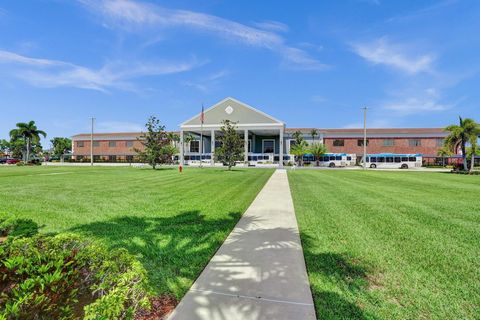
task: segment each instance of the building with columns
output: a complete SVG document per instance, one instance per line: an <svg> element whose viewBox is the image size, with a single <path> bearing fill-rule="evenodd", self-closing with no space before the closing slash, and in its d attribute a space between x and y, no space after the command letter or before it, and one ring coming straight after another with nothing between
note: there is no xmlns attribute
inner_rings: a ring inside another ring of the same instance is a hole
<svg viewBox="0 0 480 320"><path fill-rule="evenodd" d="M285 152L285 123L246 104L232 98L226 98L204 111L204 121L202 125L201 120L201 114L194 116L180 125L180 140L185 142L185 136L189 135L191 138L188 144L180 143L180 163L200 161L214 163L214 151L221 142L217 139L224 120L229 120L233 122L244 141L244 162L279 164L281 167L280 155L284 155L284 160L287 161L291 158Z"/></svg>
<svg viewBox="0 0 480 320"><path fill-rule="evenodd" d="M182 143L177 143L179 153L175 160L184 164L197 164L201 162L206 165L222 165L215 162L215 149L221 144L218 138L221 133L220 129L224 120L229 120L235 123L238 132L244 141L244 162L250 165L261 165L265 164L281 166L293 160L290 150L294 133L299 131L309 145L313 142L324 143L329 152L338 153L356 154L358 160L363 152L363 129L287 128L286 123L247 104L229 97L204 110L204 121L202 126L200 113L180 124L179 133ZM443 145L443 141L447 134L443 128L367 128L367 152L371 154L376 153L398 153L421 154L427 157L436 157L438 151ZM136 153L134 149L141 149L142 145L138 139L142 133L134 132L128 133L98 133L93 135L93 153L95 161L119 162L135 162ZM74 160L87 161L90 156L91 149L90 144L91 134L79 134L72 137L72 151ZM318 133L312 137L312 130Z"/></svg>

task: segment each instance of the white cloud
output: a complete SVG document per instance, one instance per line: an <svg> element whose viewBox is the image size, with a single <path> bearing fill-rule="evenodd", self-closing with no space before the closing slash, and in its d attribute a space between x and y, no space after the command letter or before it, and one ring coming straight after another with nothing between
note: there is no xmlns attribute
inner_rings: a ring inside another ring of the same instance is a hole
<svg viewBox="0 0 480 320"><path fill-rule="evenodd" d="M436 112L444 111L453 107L454 105L450 104L446 104L441 102L441 97L438 91L434 88L428 88L415 94L393 101L388 102L383 105L383 109L395 112L396 115L404 116L409 115L421 113Z"/></svg>
<svg viewBox="0 0 480 320"><path fill-rule="evenodd" d="M128 81L133 79L148 76L164 75L188 71L202 64L193 59L188 62L169 62L165 61L152 63L136 62L110 62L98 69L93 69L62 61L27 57L16 53L0 50L0 63L10 63L17 67L14 72L15 76L35 86L50 88L64 86L103 91L107 91L111 88L127 90L135 90L133 85Z"/></svg>
<svg viewBox="0 0 480 320"><path fill-rule="evenodd" d="M200 82L200 80L193 81L191 80L185 81L184 80L183 85L194 88L200 91L205 93L209 92L214 88L218 87L218 86L220 82L219 80L227 76L228 76L229 72L226 70L221 70L219 71L211 74L207 76L202 78Z"/></svg>
<svg viewBox="0 0 480 320"><path fill-rule="evenodd" d="M142 2L135 2L128 0L78 0L92 11L101 15L109 26L120 28L131 31L143 31L148 28L162 28L183 27L202 32L206 32L230 41L263 48L281 54L286 62L295 65L294 69L309 70L319 70L324 65L304 51L287 45L284 38L273 31L284 31L287 26L274 21L264 22L260 29L212 15L185 10L168 9L160 6Z"/></svg>
<svg viewBox="0 0 480 320"><path fill-rule="evenodd" d="M254 23L254 25L261 29L266 30L277 32L287 32L289 29L288 25L285 24L277 21L272 21L269 20L267 21L258 22Z"/></svg>
<svg viewBox="0 0 480 320"><path fill-rule="evenodd" d="M432 54L414 54L410 53L411 49L403 45L393 44L388 41L387 38L381 38L372 42L358 43L352 45L354 52L371 63L389 66L410 74L415 74L421 72L431 72L433 67L432 65L435 59Z"/></svg>

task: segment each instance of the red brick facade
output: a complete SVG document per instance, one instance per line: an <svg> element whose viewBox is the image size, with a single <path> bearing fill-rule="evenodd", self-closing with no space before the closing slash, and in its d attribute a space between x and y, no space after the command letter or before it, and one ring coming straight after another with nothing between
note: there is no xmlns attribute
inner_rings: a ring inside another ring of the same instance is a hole
<svg viewBox="0 0 480 320"><path fill-rule="evenodd" d="M367 138L367 152L371 154L384 153L413 154L436 155L438 151L442 146L443 139L435 137L424 137L418 138L414 137L404 138L392 138ZM326 146L328 151L334 153L346 153L363 154L363 138L356 137L358 138L324 138L324 143ZM337 140L337 144L342 141L343 141L344 146L334 146L334 141Z"/></svg>

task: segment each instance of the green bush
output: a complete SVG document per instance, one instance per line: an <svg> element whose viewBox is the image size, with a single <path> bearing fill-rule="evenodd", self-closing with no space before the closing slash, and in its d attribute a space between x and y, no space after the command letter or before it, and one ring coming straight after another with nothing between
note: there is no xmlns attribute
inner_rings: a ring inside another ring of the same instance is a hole
<svg viewBox="0 0 480 320"><path fill-rule="evenodd" d="M70 234L63 234L54 236L39 235L29 238L15 238L0 245L0 319L28 319L34 315L38 319L117 319L132 319L138 311L149 307L146 286L146 272L141 264L125 250L109 250L101 244Z"/></svg>
<svg viewBox="0 0 480 320"><path fill-rule="evenodd" d="M13 216L9 216L4 213L0 213L0 237L27 237L32 236L38 233L38 226L33 220L29 219L20 219Z"/></svg>

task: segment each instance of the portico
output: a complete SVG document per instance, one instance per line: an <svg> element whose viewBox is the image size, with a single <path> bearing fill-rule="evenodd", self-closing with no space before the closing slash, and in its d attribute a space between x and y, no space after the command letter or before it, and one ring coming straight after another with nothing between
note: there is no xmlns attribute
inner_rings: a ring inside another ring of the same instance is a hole
<svg viewBox="0 0 480 320"><path fill-rule="evenodd" d="M283 166L283 162L289 160L289 156L285 155L284 142L285 123L278 120L246 104L232 98L227 98L204 111L204 121L202 125L200 113L180 125L180 164L204 164L215 165L215 149L219 147L220 142L218 138L221 133L222 121L229 120L236 123L237 130L244 140L244 165L256 165L269 164Z"/></svg>

